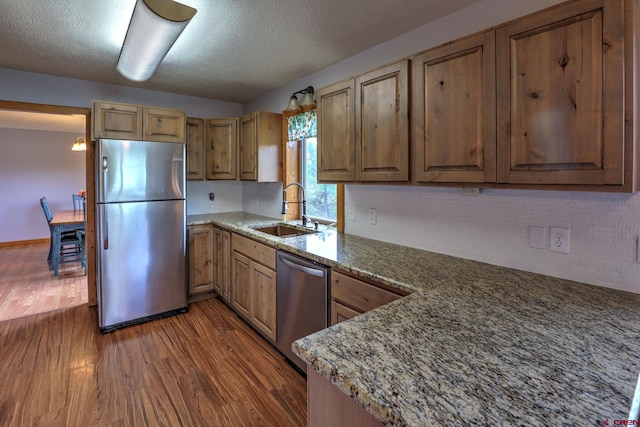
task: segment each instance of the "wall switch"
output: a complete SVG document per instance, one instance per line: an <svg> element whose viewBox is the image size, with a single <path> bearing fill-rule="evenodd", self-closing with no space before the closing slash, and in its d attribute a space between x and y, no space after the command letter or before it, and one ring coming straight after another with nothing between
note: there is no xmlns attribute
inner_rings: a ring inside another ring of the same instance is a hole
<svg viewBox="0 0 640 427"><path fill-rule="evenodd" d="M529 226L529 247L539 249L544 249L546 229L546 227L536 226Z"/></svg>
<svg viewBox="0 0 640 427"><path fill-rule="evenodd" d="M215 196L213 192L209 193L208 196L209 204L213 204L215 199Z"/></svg>
<svg viewBox="0 0 640 427"><path fill-rule="evenodd" d="M345 219L351 221L355 221L356 219L355 208L354 206L346 205L345 206Z"/></svg>
<svg viewBox="0 0 640 427"><path fill-rule="evenodd" d="M375 208L370 208L369 211L369 223L375 225L377 222L377 212Z"/></svg>
<svg viewBox="0 0 640 427"><path fill-rule="evenodd" d="M551 227L551 232L550 251L562 253L569 254L570 240L570 229L564 228L555 227Z"/></svg>

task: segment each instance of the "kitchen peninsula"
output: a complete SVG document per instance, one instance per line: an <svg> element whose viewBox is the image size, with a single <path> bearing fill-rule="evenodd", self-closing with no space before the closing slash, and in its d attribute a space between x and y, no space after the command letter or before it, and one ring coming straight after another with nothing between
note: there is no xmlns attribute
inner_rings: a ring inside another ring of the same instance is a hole
<svg viewBox="0 0 640 427"><path fill-rule="evenodd" d="M411 294L401 299L295 342L294 351L308 363L309 384L323 382L347 396L374 419L388 425L599 425L606 420L626 420L640 371L640 295L510 269L340 233L330 229L320 233L283 239L259 233L251 228L278 220L240 212L189 216L188 224L211 224L324 264ZM309 389L309 419L312 424L318 412L335 413L318 405L318 394Z"/></svg>

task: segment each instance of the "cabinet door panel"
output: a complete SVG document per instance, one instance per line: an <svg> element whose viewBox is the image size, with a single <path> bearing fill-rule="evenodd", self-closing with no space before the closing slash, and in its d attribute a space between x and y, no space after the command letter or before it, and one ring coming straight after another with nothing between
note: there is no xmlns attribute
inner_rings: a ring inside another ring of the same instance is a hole
<svg viewBox="0 0 640 427"><path fill-rule="evenodd" d="M251 319L251 290L252 286L251 261L246 257L236 252L233 252L232 259L232 284L231 295L233 308L247 319Z"/></svg>
<svg viewBox="0 0 640 427"><path fill-rule="evenodd" d="M252 264L253 286L252 316L251 320L254 325L268 337L274 341L276 340L276 272L254 262Z"/></svg>
<svg viewBox="0 0 640 427"><path fill-rule="evenodd" d="M221 261L222 265L221 270L221 294L223 299L227 302L231 302L231 282L230 274L231 270L231 241L230 232L226 231L222 231L222 248Z"/></svg>
<svg viewBox="0 0 640 427"><path fill-rule="evenodd" d="M222 230L216 227L213 227L213 246L214 250L213 265L213 275L214 279L213 284L213 289L221 296L223 292L223 270L222 266L223 260L223 249Z"/></svg>
<svg viewBox="0 0 640 427"><path fill-rule="evenodd" d="M238 134L237 129L238 123L238 119L212 119L206 121L207 137L206 135L207 170L206 174L208 180L235 180L237 177L237 154Z"/></svg>
<svg viewBox="0 0 640 427"><path fill-rule="evenodd" d="M353 80L348 80L320 89L317 94L318 99L317 116L318 146L318 180L324 182L347 182L355 180L354 101L354 93Z"/></svg>
<svg viewBox="0 0 640 427"><path fill-rule="evenodd" d="M356 181L407 181L409 176L408 153L409 146L408 81L408 61L406 60L359 76L355 78L356 168Z"/></svg>
<svg viewBox="0 0 640 427"><path fill-rule="evenodd" d="M203 180L205 176L204 169L205 150L204 141L204 120L199 118L187 118L186 151L186 176L187 180Z"/></svg>
<svg viewBox="0 0 640 427"><path fill-rule="evenodd" d="M543 14L520 20L497 30L498 56L498 122L499 128L498 181L512 183L585 184L592 185L623 184L623 83L623 2L605 0L574 3L554 13L555 22Z"/></svg>
<svg viewBox="0 0 640 427"><path fill-rule="evenodd" d="M143 129L142 107L124 104L117 104L102 102L94 102L93 107L94 137L99 138L126 139L130 139L141 140L143 136L142 127Z"/></svg>
<svg viewBox="0 0 640 427"><path fill-rule="evenodd" d="M331 302L331 326L354 317L362 313L357 311L343 305L333 300Z"/></svg>
<svg viewBox="0 0 640 427"><path fill-rule="evenodd" d="M495 42L494 31L457 41L431 50L419 55L413 59L413 134L413 162L414 180L420 182L495 182Z"/></svg>
<svg viewBox="0 0 640 427"><path fill-rule="evenodd" d="M214 281L214 263L213 228L209 225L199 225L197 226L190 226L188 230L189 256L189 295L191 295L212 290Z"/></svg>
<svg viewBox="0 0 640 427"><path fill-rule="evenodd" d="M256 114L249 114L242 117L241 122L240 148L239 175L241 180L257 180L257 123Z"/></svg>
<svg viewBox="0 0 640 427"><path fill-rule="evenodd" d="M143 108L143 139L151 141L172 142L185 143L186 121L185 114L179 111L159 108Z"/></svg>

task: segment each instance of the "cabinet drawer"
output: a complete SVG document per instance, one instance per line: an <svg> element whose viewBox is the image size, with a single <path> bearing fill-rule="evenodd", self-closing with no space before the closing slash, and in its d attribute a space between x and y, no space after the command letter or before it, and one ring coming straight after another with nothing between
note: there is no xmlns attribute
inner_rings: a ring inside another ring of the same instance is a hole
<svg viewBox="0 0 640 427"><path fill-rule="evenodd" d="M253 259L269 268L276 270L276 250L268 246L236 234L233 234L232 241L233 250L241 253L248 257Z"/></svg>
<svg viewBox="0 0 640 427"><path fill-rule="evenodd" d="M331 271L331 298L359 311L365 312L386 304L402 297L401 296L375 286L334 271Z"/></svg>

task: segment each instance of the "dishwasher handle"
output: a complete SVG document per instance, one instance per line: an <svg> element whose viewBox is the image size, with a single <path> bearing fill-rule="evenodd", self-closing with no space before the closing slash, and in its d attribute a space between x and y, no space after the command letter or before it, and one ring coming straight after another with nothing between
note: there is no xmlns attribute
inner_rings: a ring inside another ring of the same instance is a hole
<svg viewBox="0 0 640 427"><path fill-rule="evenodd" d="M325 273L324 269L318 269L298 264L292 261L292 260L281 255L279 255L281 261L286 265L292 269L300 271L313 276L319 277L323 277Z"/></svg>

